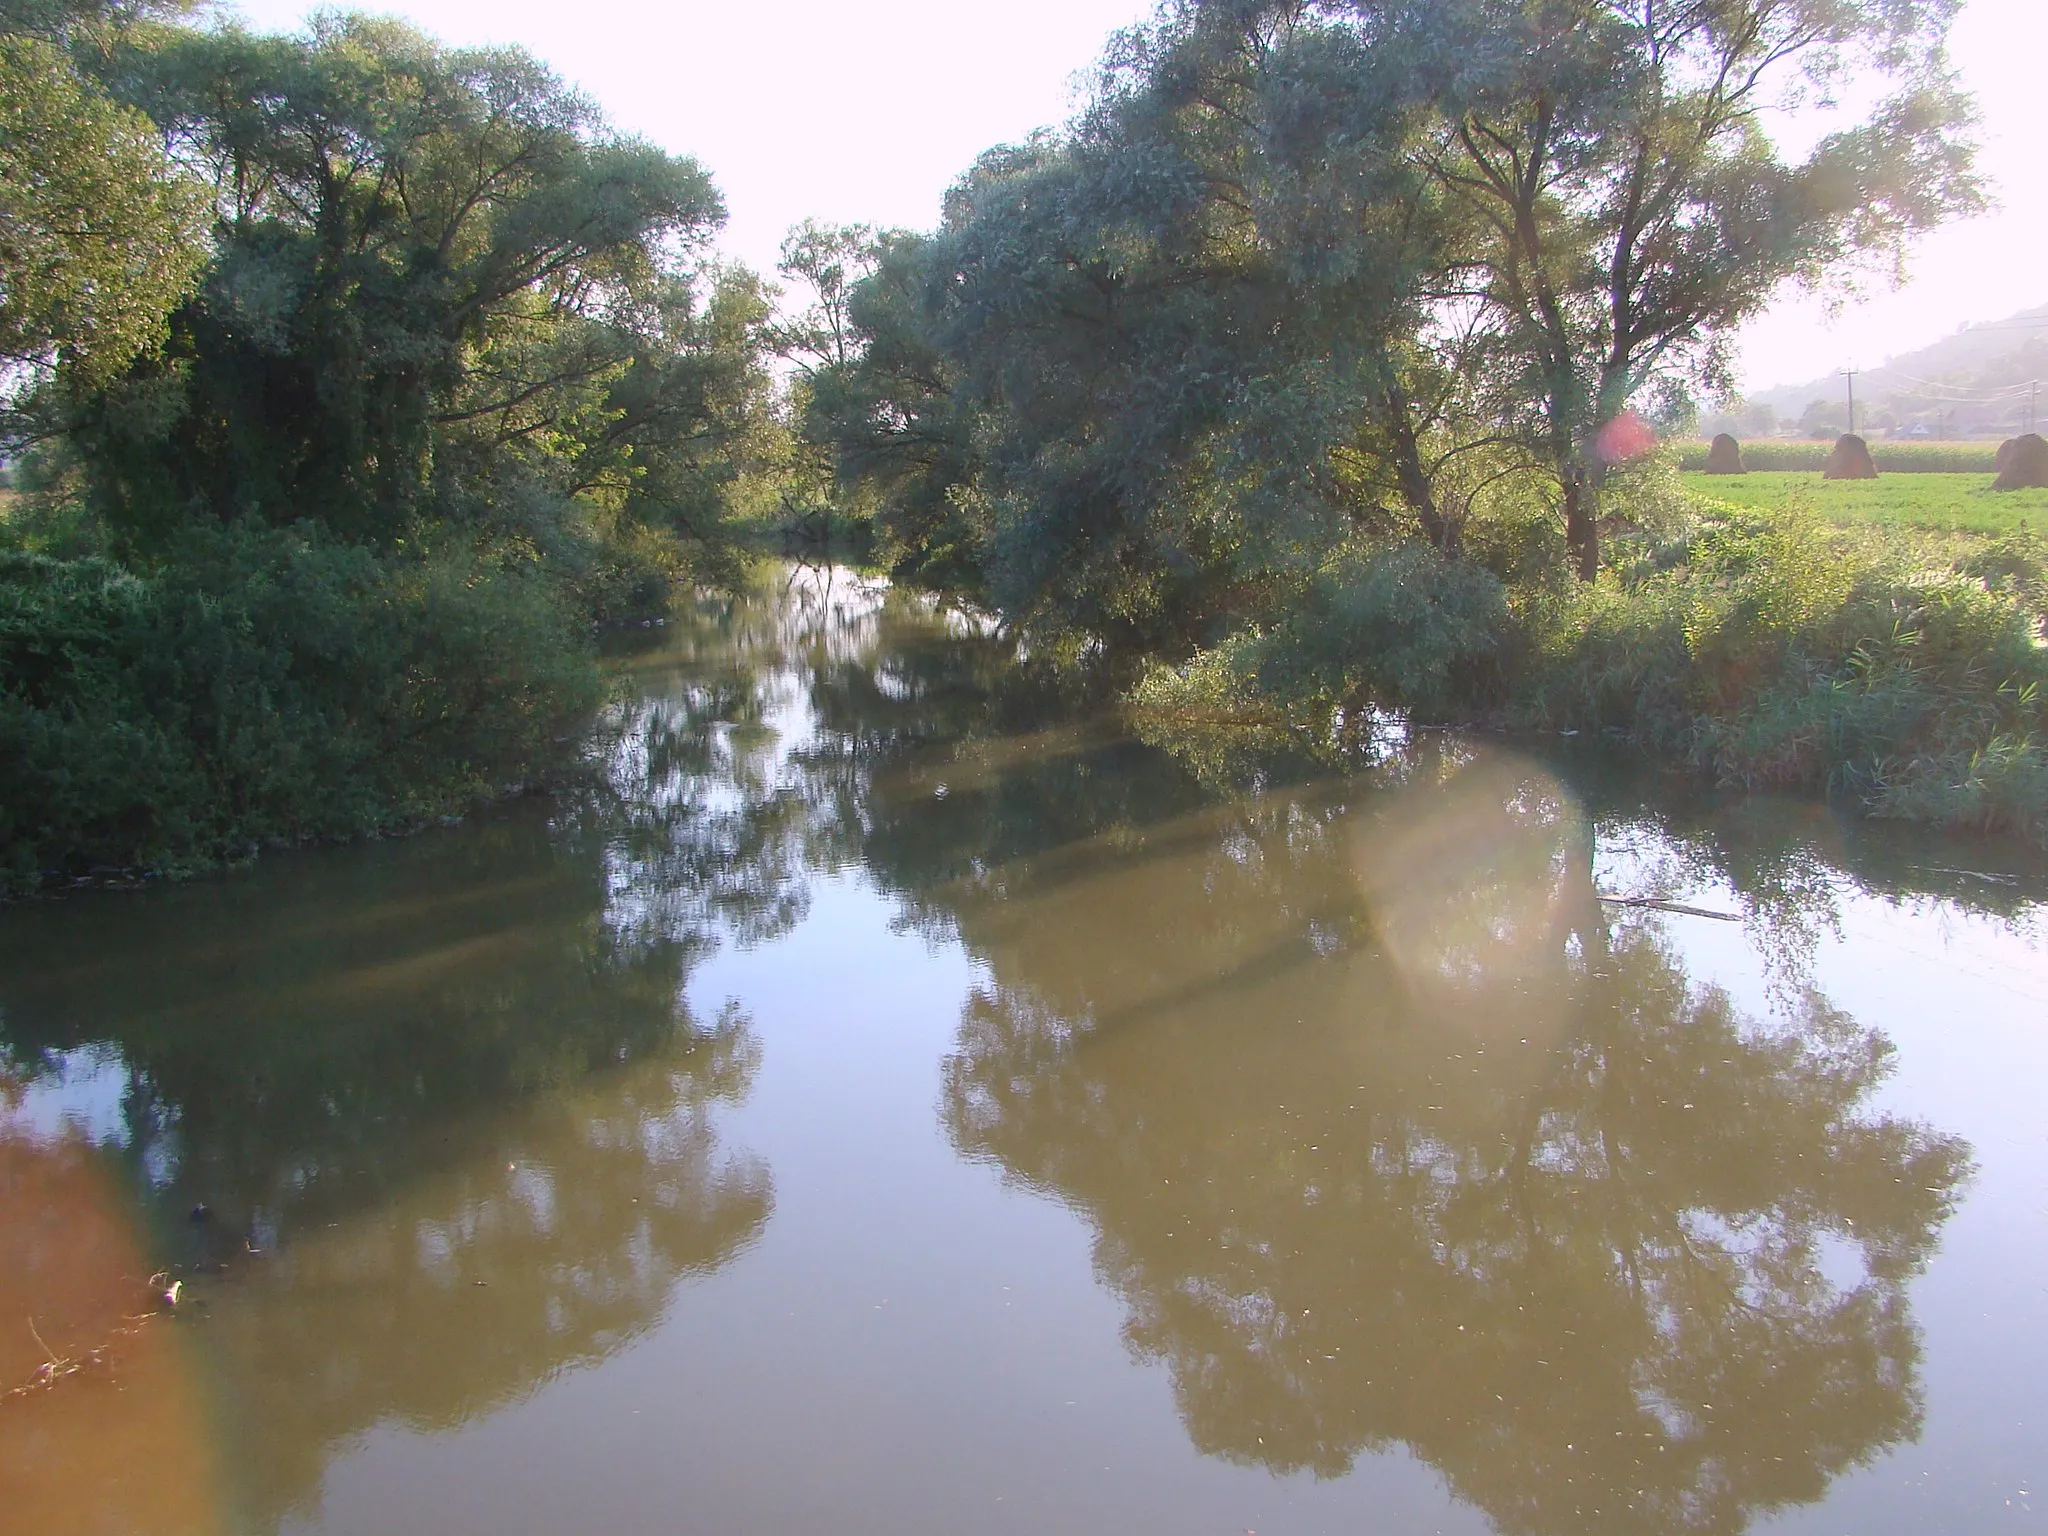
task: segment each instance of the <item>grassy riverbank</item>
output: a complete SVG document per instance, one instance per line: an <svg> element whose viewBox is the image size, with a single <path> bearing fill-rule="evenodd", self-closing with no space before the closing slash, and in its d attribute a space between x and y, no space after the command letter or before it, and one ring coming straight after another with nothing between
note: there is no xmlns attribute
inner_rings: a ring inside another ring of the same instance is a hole
<svg viewBox="0 0 2048 1536"><path fill-rule="evenodd" d="M1284 622L1245 632L1177 667L1154 666L1133 698L1155 720L1281 720L1331 741L1381 708L1424 722L1485 724L1510 730L1606 736L1727 786L1818 789L1878 815L1971 829L2048 837L2048 545L2027 532L1991 539L1909 535L1892 528L1832 526L1809 510L1762 512L1700 502L1682 533L1626 540L1600 581L1520 580L1410 544L1334 560L1301 587Z"/></svg>

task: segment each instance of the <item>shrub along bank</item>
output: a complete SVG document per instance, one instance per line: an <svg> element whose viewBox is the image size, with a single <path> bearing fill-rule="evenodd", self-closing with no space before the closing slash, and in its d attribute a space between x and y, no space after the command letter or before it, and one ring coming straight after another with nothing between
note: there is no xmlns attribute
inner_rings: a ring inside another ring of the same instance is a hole
<svg viewBox="0 0 2048 1536"><path fill-rule="evenodd" d="M1134 693L1140 712L1170 732L1176 720L1291 719L1330 741L1381 709L1424 722L1479 722L1513 729L1602 733L1735 786L1809 787L1845 797L1872 814L2048 836L2048 652L2041 641L2048 602L2048 545L2026 533L1942 549L1718 506L1680 538L1639 542L1633 557L1592 584L1502 581L1498 573L1409 544L1335 561L1305 585L1296 620L1240 635L1178 667L1155 666Z"/></svg>
<svg viewBox="0 0 2048 1536"><path fill-rule="evenodd" d="M261 844L372 833L467 809L480 798L569 768L601 689L585 626L554 582L533 565L461 551L403 557L336 543L309 531L243 527L188 534L156 571L130 571L107 560L0 551L0 890L32 890L52 873L185 872L249 854Z"/></svg>

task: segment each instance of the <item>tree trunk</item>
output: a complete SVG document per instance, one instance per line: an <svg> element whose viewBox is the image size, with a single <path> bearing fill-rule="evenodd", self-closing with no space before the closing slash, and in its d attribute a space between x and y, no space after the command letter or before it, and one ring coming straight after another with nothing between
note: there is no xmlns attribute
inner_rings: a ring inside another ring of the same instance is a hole
<svg viewBox="0 0 2048 1536"><path fill-rule="evenodd" d="M1384 402L1384 418L1393 447L1397 481L1402 496L1434 548L1447 555L1457 555L1461 549L1462 520L1444 516L1436 500L1430 476L1423 466L1418 437L1413 424L1405 392L1398 387L1389 390Z"/></svg>
<svg viewBox="0 0 2048 1536"><path fill-rule="evenodd" d="M1563 501L1568 546L1574 554L1576 573L1581 581L1590 582L1597 578L1600 565L1600 547L1597 520L1597 498L1582 476L1571 474L1563 482Z"/></svg>

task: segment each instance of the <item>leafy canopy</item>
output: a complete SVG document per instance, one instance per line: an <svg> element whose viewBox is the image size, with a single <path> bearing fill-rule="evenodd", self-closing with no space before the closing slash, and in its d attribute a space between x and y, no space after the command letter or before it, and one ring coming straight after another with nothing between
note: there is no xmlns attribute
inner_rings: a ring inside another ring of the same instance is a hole
<svg viewBox="0 0 2048 1536"><path fill-rule="evenodd" d="M0 358L18 385L35 383L60 365L86 383L102 382L163 339L169 312L191 290L205 257L200 200L192 184L175 174L148 119L111 100L75 68L65 49L39 36L0 32Z"/></svg>
<svg viewBox="0 0 2048 1536"><path fill-rule="evenodd" d="M751 334L766 319L748 279L710 274L714 300L703 302L702 245L724 216L721 199L700 166L609 130L590 104L517 49L447 50L397 22L327 15L300 38L180 30L122 58L119 76L212 190L216 254L201 290L175 315L167 359L88 401L71 421L110 521L144 543L161 542L198 507L217 517L316 518L348 537L390 542L425 521L485 516L503 525L559 520L566 499L590 496L617 508L651 500L673 510L697 498L721 411L758 389Z"/></svg>
<svg viewBox="0 0 2048 1536"><path fill-rule="evenodd" d="M838 449L843 476L901 504L899 567L972 564L979 586L1007 615L1146 649L1171 651L1286 604L1343 544L1417 535L1454 554L1476 509L1509 492L1552 509L1582 576L1598 571L1604 492L1630 447L1616 422L1724 383L1728 335L1784 285L1898 259L1914 234L1979 205L1963 101L1941 52L1952 0L1629 0L1175 0L1108 50L1087 106L1067 129L990 151L957 183L935 234L905 241L847 296L856 354L818 369L813 429ZM1766 109L1827 96L1852 78L1878 94L1869 110L1798 156L1767 133ZM955 451L930 452L938 417Z"/></svg>

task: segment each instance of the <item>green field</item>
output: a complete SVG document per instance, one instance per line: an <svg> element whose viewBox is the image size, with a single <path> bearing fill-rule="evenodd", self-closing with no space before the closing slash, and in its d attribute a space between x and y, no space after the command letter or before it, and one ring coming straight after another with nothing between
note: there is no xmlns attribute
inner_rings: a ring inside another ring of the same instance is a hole
<svg viewBox="0 0 2048 1536"><path fill-rule="evenodd" d="M1687 490L1719 501L1762 510L1784 510L1796 505L1810 508L1834 523L1991 534L2000 534L2022 526L2048 529L2048 491L1995 492L1988 474L1915 473L1882 476L1876 481L1826 481L1811 472L1755 472L1741 476L1716 476L1687 472L1680 476Z"/></svg>

